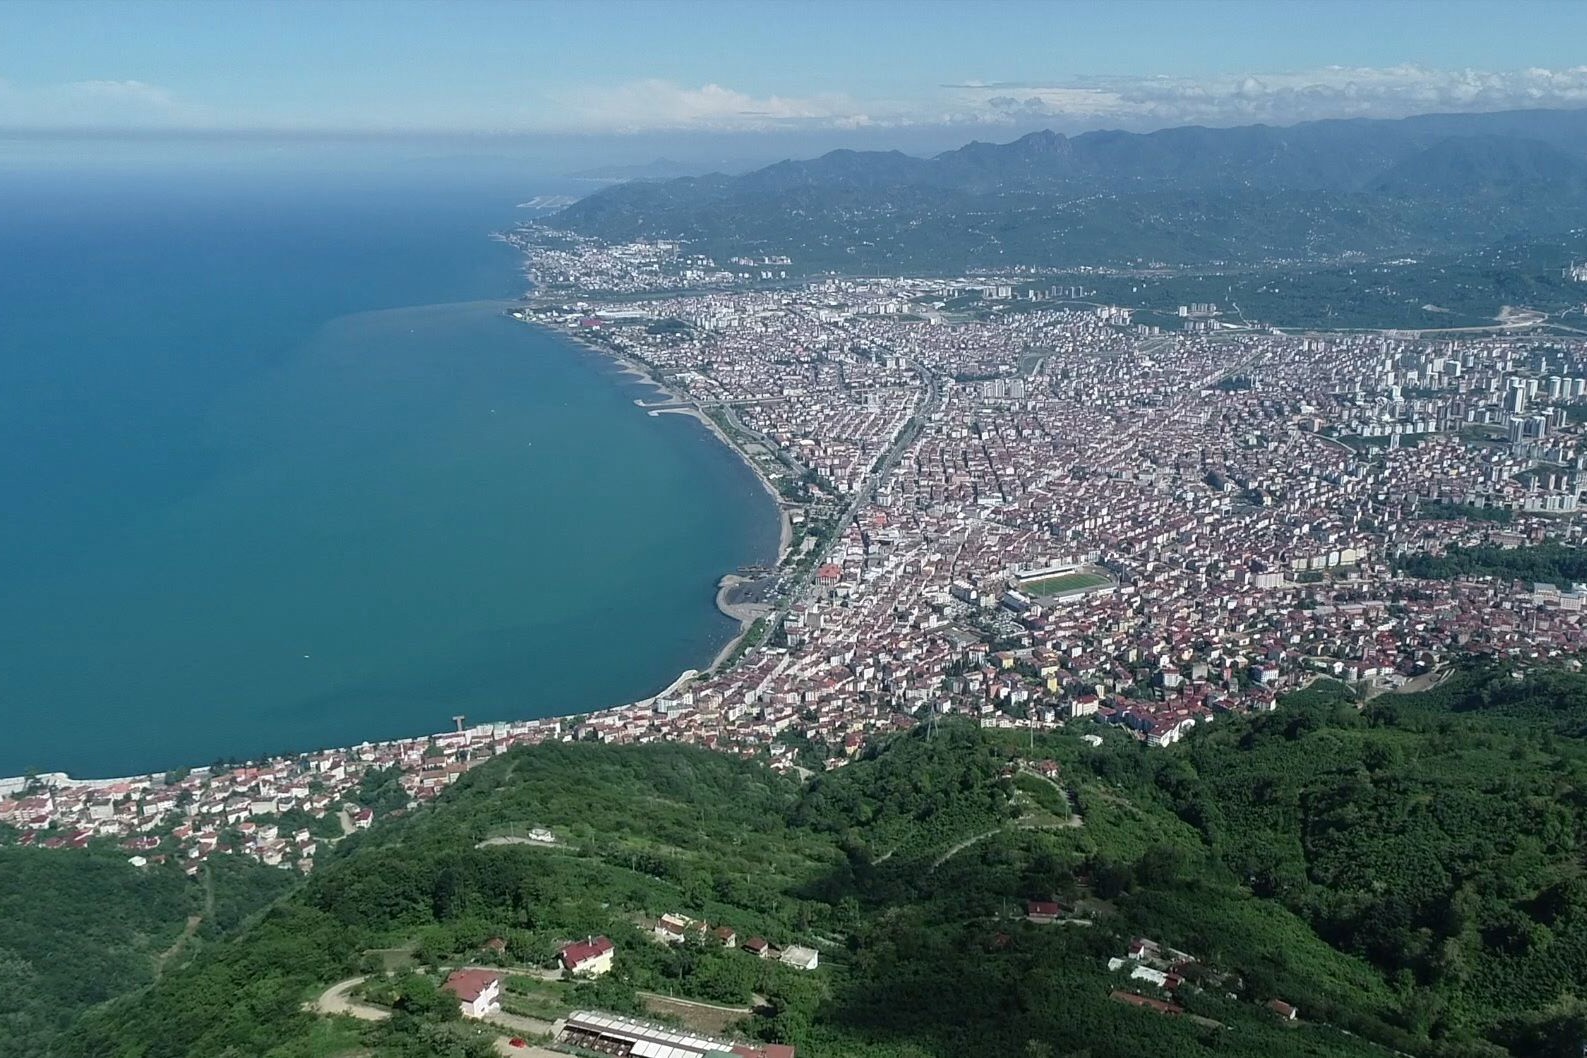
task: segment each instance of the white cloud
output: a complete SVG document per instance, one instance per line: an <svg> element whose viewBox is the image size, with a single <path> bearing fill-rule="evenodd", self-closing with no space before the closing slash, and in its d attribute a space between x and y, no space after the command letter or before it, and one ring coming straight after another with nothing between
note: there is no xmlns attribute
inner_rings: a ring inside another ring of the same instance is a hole
<svg viewBox="0 0 1587 1058"><path fill-rule="evenodd" d="M23 128L190 128L208 125L210 116L206 109L184 101L165 88L137 80L115 80L101 79L42 85L20 85L0 79L0 127Z"/></svg>
<svg viewBox="0 0 1587 1058"><path fill-rule="evenodd" d="M1440 70L1406 65L1382 68L1332 66L1310 71L1234 73L1196 77L1158 76L1081 77L1044 83L979 80L943 85L911 101L859 100L843 93L758 97L714 83L691 87L664 80L648 80L556 93L533 121L541 129L620 133L659 130L771 131L795 128L895 128L899 127L1050 124L1068 129L1114 126L1139 129L1193 123L1228 125L1260 122L1280 124L1328 117L1397 117L1439 111L1482 111L1517 108L1587 106L1587 66L1555 70L1536 68L1514 71Z"/></svg>
<svg viewBox="0 0 1587 1058"><path fill-rule="evenodd" d="M1395 117L1429 112L1587 106L1587 66L1506 71L1444 70L1406 65L1381 68L1332 66L1308 71L1226 73L1221 75L1080 77L1045 82L969 81L918 88L906 99L859 98L839 91L792 95L757 95L715 82L693 85L658 79L535 91L512 98L505 92L472 106L441 95L404 103L392 100L377 113L330 105L313 114L270 113L268 127L281 130L462 130L529 133L758 132L908 128L995 128L1048 126L1070 132L1099 127L1146 129L1191 123L1230 125L1259 122L1280 124L1325 117ZM224 112L183 97L167 88L137 80L96 80L25 86L0 80L0 128L259 129L262 113Z"/></svg>
<svg viewBox="0 0 1587 1058"><path fill-rule="evenodd" d="M1411 64L1386 68L1328 67L1317 70L1273 73L1244 73L1196 77L1130 77L1084 78L1046 84L968 82L946 86L962 116L1005 123L1048 119L1074 125L1109 123L1133 127L1194 123L1231 124L1260 122L1285 123L1329 117L1396 117L1440 111L1485 111L1518 108L1587 106L1587 65L1559 70L1533 68L1515 71L1437 70Z"/></svg>
<svg viewBox="0 0 1587 1058"><path fill-rule="evenodd" d="M798 97L774 95L758 97L713 83L692 87L655 78L609 86L590 86L551 94L536 124L560 130L603 132L632 132L662 130L754 131L794 127L857 127L872 123L864 108L840 93Z"/></svg>

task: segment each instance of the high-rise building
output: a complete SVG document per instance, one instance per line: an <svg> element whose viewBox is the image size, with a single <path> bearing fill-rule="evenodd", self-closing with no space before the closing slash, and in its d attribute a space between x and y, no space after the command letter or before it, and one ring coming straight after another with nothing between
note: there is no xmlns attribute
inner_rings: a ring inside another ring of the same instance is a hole
<svg viewBox="0 0 1587 1058"><path fill-rule="evenodd" d="M1528 394L1526 390L1524 381L1519 379L1511 379L1504 400L1504 409L1513 414L1520 414L1525 411Z"/></svg>

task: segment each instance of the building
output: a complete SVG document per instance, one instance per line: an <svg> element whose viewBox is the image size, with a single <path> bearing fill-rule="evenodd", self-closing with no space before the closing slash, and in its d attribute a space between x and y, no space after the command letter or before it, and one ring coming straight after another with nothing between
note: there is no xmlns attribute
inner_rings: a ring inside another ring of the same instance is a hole
<svg viewBox="0 0 1587 1058"><path fill-rule="evenodd" d="M463 1017L480 1018L500 1011L501 975L492 971L472 969L456 970L449 976L443 986L444 990L453 994L458 1000Z"/></svg>
<svg viewBox="0 0 1587 1058"><path fill-rule="evenodd" d="M789 945L781 954L779 958L780 962L798 969L808 971L816 969L819 961L819 954L817 950L799 945Z"/></svg>
<svg viewBox="0 0 1587 1058"><path fill-rule="evenodd" d="M1118 1002L1148 1010L1166 1016L1176 1017L1184 1014L1184 1009L1178 1005L1166 1001L1121 990L1113 990L1110 994L1110 998Z"/></svg>
<svg viewBox="0 0 1587 1058"><path fill-rule="evenodd" d="M559 953L559 960L564 969L570 974L578 976L599 976L611 971L615 950L615 944L605 935L565 945Z"/></svg>
<svg viewBox="0 0 1587 1058"><path fill-rule="evenodd" d="M654 936L668 943L677 944L683 943L691 932L698 932L702 927L693 919L682 915L669 913L661 916L653 929Z"/></svg>
<svg viewBox="0 0 1587 1058"><path fill-rule="evenodd" d="M557 1042L620 1058L639 1056L643 1058L795 1058L795 1049L790 1046L774 1044L739 1044L724 1039L700 1035L641 1019L592 1011L573 1011L565 1020L557 1038Z"/></svg>

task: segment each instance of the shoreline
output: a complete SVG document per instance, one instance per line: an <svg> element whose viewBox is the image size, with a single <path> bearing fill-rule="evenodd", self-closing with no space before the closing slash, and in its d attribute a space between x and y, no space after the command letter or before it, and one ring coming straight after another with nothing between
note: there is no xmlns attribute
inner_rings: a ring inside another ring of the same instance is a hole
<svg viewBox="0 0 1587 1058"><path fill-rule="evenodd" d="M640 361L567 328L521 315L529 303L521 300L485 299L478 304L494 307L516 321L550 332L602 357L622 373L655 389L668 400L685 406L654 409L638 398L634 403L650 415L680 414L693 418L745 465L773 501L779 520L779 539L773 568L779 568L791 552L793 537L791 517L774 485L753 458L693 402L677 394ZM686 668L659 691L642 698L596 707L595 714L649 709L656 701L714 673L734 653L759 618L774 609L761 603L735 603L729 600L734 587L752 580L730 571L718 579L713 601L718 612L739 626L703 668ZM49 787L81 786L98 787L157 778L166 771L108 777L79 777L62 770L40 771L30 776L0 776L0 797L19 790L36 778ZM351 748L343 746L320 746L247 761L251 764L320 752ZM453 733L446 729L380 740L384 743L423 740ZM586 714L578 711L535 718L536 722ZM172 764L171 769L196 771L204 770L197 765ZM480 722L474 726L524 722L505 719Z"/></svg>
<svg viewBox="0 0 1587 1058"><path fill-rule="evenodd" d="M752 582L751 578L742 577L732 572L723 576L718 582L715 600L718 611L739 622L739 632L721 648L713 659L707 672L715 671L730 657L757 621L775 611L775 607L762 603L736 603L729 600L733 590L742 584Z"/></svg>
<svg viewBox="0 0 1587 1058"><path fill-rule="evenodd" d="M746 465L774 503L779 518L779 542L773 568L780 568L791 552L793 541L792 520L779 492L753 458L692 401L679 395L642 362L573 330L513 314L521 322L556 334L609 362L621 372L656 389L670 402L686 406L672 407L651 407L637 398L634 403L653 417L665 414L675 414L693 418ZM718 580L714 601L717 609L722 615L738 623L738 631L719 649L704 670L688 670L655 696L616 709L648 706L657 699L700 677L717 671L740 645L762 614L751 610L762 608L757 604L736 604L729 601L731 590L748 579L729 571Z"/></svg>
<svg viewBox="0 0 1587 1058"><path fill-rule="evenodd" d="M792 521L780 494L753 457L723 431L718 423L698 407L695 402L678 394L664 382L644 363L573 331L519 316L521 322L557 334L613 363L622 372L657 389L669 399L665 402L687 406L671 407L655 407L636 398L635 405L651 415L676 414L693 418L700 423L747 466L776 506L780 522L779 545L774 567L780 566L787 557L792 544ZM735 616L724 609L723 613L730 617Z"/></svg>

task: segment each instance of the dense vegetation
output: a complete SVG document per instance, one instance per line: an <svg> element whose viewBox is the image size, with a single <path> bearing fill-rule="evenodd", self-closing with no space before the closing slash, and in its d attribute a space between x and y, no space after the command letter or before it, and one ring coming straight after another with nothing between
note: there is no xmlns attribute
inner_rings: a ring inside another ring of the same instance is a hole
<svg viewBox="0 0 1587 1058"><path fill-rule="evenodd" d="M136 869L117 850L52 850L0 847L0 1058L30 1058L49 1053L59 1035L82 1011L152 982L162 969L192 956L191 948L233 930L253 911L277 896L293 882L285 872L219 856L206 876L191 881L173 863ZM195 935L183 938L190 921Z"/></svg>
<svg viewBox="0 0 1587 1058"><path fill-rule="evenodd" d="M1518 236L1566 236L1587 196L1587 121L1581 111L1424 117L1400 121L1313 122L1289 128L1171 129L1143 135L1101 131L1072 138L1045 131L1005 144L973 143L926 160L892 152L837 151L810 161L787 161L735 177L717 175L610 187L570 206L551 219L556 226L610 239L681 237L714 254L759 251L789 254L801 269L955 272L1020 265L1055 267L1156 262L1179 266L1335 259L1384 260L1409 254L1468 251Z"/></svg>
<svg viewBox="0 0 1587 1058"><path fill-rule="evenodd" d="M1452 579L1461 577L1494 576L1502 579L1552 583L1566 588L1571 582L1587 581L1587 551L1566 545L1550 543L1530 546L1509 548L1490 546L1449 548L1442 556L1420 553L1404 556L1396 564L1399 569L1413 576L1428 579Z"/></svg>
<svg viewBox="0 0 1587 1058"><path fill-rule="evenodd" d="M1265 716L1220 719L1175 748L1155 751L1112 731L1094 748L1074 734L985 733L958 722L923 726L801 786L748 761L683 746L552 745L517 751L471 772L437 804L347 840L310 879L231 944L211 945L135 997L91 1010L55 1054L177 1056L483 1055L490 1031L462 1023L435 990L442 968L469 962L545 967L562 941L602 932L618 943L617 970L593 984L509 978L507 1010L548 1019L575 1005L656 1016L650 992L747 1008L738 1032L798 1044L803 1055L878 1058L996 1055L1383 1055L1390 1049L1427 1058L1575 1054L1587 1022L1578 982L1587 976L1587 883L1581 871L1587 789L1587 677L1563 671L1470 668L1429 693L1356 702L1341 685L1318 685ZM1141 935L1195 955L1194 983L1172 996L1186 1016L1166 1017L1110 999L1115 989L1162 997L1154 985L1105 968ZM654 941L648 927L665 911L822 952L821 969L809 974L701 939L673 947ZM397 1015L373 1026L314 1016L303 1005L335 981L363 973L368 1000L392 1005ZM1023 919L1026 900L1060 900L1075 923L1035 924ZM1284 1023L1264 1006L1272 998L1298 1005L1301 1019ZM1030 758L1058 761L1056 782L1018 764ZM531 846L516 835L550 827L558 843Z"/></svg>
<svg viewBox="0 0 1587 1058"><path fill-rule="evenodd" d="M1569 1053L1587 1034L1587 1012L1573 992L1587 965L1587 888L1581 875L1587 758L1579 739L1587 719L1587 681L1578 675L1480 669L1418 697L1380 699L1361 713L1336 697L1321 695L1249 724L1233 725L1194 742L1183 758L1167 763L1153 779L1181 815L1194 820L1213 851L1259 895L1271 896L1308 921L1329 943L1372 961L1397 992L1399 1026L1415 1036L1454 1045L1486 1038L1523 1053Z"/></svg>

